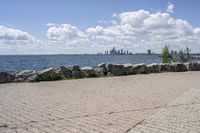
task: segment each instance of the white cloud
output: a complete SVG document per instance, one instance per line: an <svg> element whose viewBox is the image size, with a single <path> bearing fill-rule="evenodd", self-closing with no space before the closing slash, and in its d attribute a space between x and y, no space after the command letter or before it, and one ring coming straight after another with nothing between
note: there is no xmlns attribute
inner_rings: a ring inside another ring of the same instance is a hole
<svg viewBox="0 0 200 133"><path fill-rule="evenodd" d="M46 26L49 27L58 26L58 24L54 23L47 23Z"/></svg>
<svg viewBox="0 0 200 133"><path fill-rule="evenodd" d="M174 11L174 5L172 3L168 3L167 10L166 11L170 13L173 13Z"/></svg>
<svg viewBox="0 0 200 133"><path fill-rule="evenodd" d="M125 12L118 14L114 14L116 22L118 19L118 24L105 27L99 26L89 28L86 30L89 34L93 42L98 42L106 46L110 45L115 46L121 48L130 49L134 51L143 52L148 49L151 49L156 52L160 52L165 45L170 45L171 49L179 50L187 45L192 48L193 51L195 51L197 47L200 48L199 38L200 34L200 28L193 28L187 21L171 17L169 13L161 12L152 13L142 10L131 12Z"/></svg>
<svg viewBox="0 0 200 133"><path fill-rule="evenodd" d="M69 24L63 24L56 26L52 26L48 28L47 33L47 38L49 39L50 43L61 43L67 45L73 46L74 45L82 44L87 42L87 34L86 34L78 29L78 28Z"/></svg>
<svg viewBox="0 0 200 133"><path fill-rule="evenodd" d="M24 44L35 43L36 39L32 36L26 32L21 31L21 30L10 28L4 26L0 26L0 41L2 42L16 44L16 45L18 44L22 45L20 44Z"/></svg>
<svg viewBox="0 0 200 133"><path fill-rule="evenodd" d="M102 50L110 49L114 46L118 48L122 48L127 49L134 52L146 52L147 49L151 49L155 52L160 52L165 45L170 45L171 49L178 50L188 45L192 50L192 52L199 52L200 46L200 27L194 27L185 20L175 18L171 16L174 8L173 4L169 4L166 12L153 12L142 10L128 12L116 13L110 18L113 20L103 21L104 25L100 24L96 26L86 28L88 29L81 30L77 27L66 23L62 24L50 23L46 24L48 29L46 35L48 40L45 42L38 41L37 39L28 33L17 29L9 28L4 26L0 26L0 52L11 51L15 52L16 48L20 53L36 52L44 54L45 53L52 53L56 54L61 53L90 53L103 52Z"/></svg>
<svg viewBox="0 0 200 133"><path fill-rule="evenodd" d="M28 33L21 30L7 27L3 26L0 26L0 53L3 54L30 54L37 51L40 46L41 45L41 41L38 40L33 36ZM35 49L36 51L34 51Z"/></svg>

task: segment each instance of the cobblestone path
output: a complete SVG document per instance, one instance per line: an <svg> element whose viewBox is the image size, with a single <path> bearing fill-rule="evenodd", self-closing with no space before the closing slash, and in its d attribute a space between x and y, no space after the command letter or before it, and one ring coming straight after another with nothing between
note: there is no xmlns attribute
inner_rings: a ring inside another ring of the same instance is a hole
<svg viewBox="0 0 200 133"><path fill-rule="evenodd" d="M184 73L167 73L143 75L138 75L118 77L87 79L70 80L51 82L29 83L20 83L0 84L0 133L85 133L151 133L158 132L162 133L179 132L200 132L200 72L188 72Z"/></svg>

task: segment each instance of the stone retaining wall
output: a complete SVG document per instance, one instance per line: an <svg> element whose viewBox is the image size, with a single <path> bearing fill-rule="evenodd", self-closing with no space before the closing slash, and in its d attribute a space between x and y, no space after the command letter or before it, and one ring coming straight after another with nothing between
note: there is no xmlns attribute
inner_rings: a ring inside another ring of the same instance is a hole
<svg viewBox="0 0 200 133"><path fill-rule="evenodd" d="M144 64L108 64L102 63L98 65L94 68L88 67L82 67L82 68L76 65L77 66L67 67L62 66L55 68L48 68L40 71L30 70L26 70L19 72L12 73L6 72L0 72L0 83L19 82L30 82L49 81L67 79L87 78L94 77L116 76L130 75L139 74L158 73L163 72L174 72L195 71L200 71L200 62L191 62L187 63L183 63L163 64L164 63L157 64L155 63L146 65Z"/></svg>

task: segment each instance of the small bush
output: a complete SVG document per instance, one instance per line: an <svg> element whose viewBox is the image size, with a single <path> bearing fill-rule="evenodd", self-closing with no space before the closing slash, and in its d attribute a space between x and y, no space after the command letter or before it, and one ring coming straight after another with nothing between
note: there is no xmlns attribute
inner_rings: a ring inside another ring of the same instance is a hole
<svg viewBox="0 0 200 133"><path fill-rule="evenodd" d="M190 60L190 50L187 46L186 49L180 50L178 54L178 58L177 58L179 62L186 63L184 62L189 62Z"/></svg>
<svg viewBox="0 0 200 133"><path fill-rule="evenodd" d="M170 53L169 52L169 46L165 46L163 49L162 54L162 62L165 63L170 63L172 61L172 57Z"/></svg>

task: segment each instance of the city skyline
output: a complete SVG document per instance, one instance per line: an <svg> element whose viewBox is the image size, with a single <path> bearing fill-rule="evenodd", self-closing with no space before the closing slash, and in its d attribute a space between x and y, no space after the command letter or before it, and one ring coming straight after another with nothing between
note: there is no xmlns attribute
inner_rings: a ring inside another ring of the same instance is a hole
<svg viewBox="0 0 200 133"><path fill-rule="evenodd" d="M200 53L200 31L199 18L196 13L200 10L198 7L200 1L196 0L191 1L187 0L164 0L157 2L157 0L150 0L147 2L143 2L136 0L119 1L109 0L111 1L103 0L87 0L83 1L73 0L66 1L62 0L58 2L54 0L50 1L28 0L30 1L22 0L15 1L9 0L2 0L0 3L0 55L21 54L95 54L100 51L105 51L114 47L121 49L127 49L133 53L145 53L149 48L156 53L160 53L165 45L169 45L172 50L179 51L187 46L191 47L192 53Z"/></svg>
<svg viewBox="0 0 200 133"><path fill-rule="evenodd" d="M156 53L150 49L147 50L145 54L145 52L140 53L136 52L135 53L130 51L131 50L123 49L118 49L114 47L112 49L104 51L105 52L97 52L97 55L132 55L136 54L136 55L140 54L151 55L158 54L162 54L160 53ZM176 55L179 53L175 50L172 49L168 49L171 51L169 51L171 55ZM197 53L190 53L193 54L199 54ZM180 48L179 52L181 50Z"/></svg>

